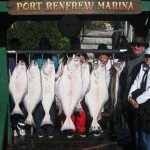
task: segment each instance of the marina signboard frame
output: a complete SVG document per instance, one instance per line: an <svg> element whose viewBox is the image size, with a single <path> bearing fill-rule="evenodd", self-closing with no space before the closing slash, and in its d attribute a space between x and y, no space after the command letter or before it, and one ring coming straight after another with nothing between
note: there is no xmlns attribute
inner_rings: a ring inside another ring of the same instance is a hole
<svg viewBox="0 0 150 150"><path fill-rule="evenodd" d="M139 14L142 12L141 1L142 0L77 0L79 1L71 0L50 0L52 1L46 0L17 0L10 0L9 2L8 0L7 6L9 9L8 13L11 15L64 15L69 14L82 15L101 15L114 14L118 15L125 14L131 15L129 14Z"/></svg>

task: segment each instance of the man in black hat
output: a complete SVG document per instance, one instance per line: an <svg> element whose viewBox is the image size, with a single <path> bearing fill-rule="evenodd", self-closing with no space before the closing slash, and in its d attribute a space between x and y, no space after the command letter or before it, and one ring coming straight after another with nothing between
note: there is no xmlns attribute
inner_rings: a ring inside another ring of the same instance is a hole
<svg viewBox="0 0 150 150"><path fill-rule="evenodd" d="M95 54L95 58L101 61L101 63L102 63L106 66L106 70L107 82L107 86L109 86L110 78L111 74L109 73L111 73L111 69L113 62L113 61L108 58L111 56L111 53L107 53L105 52L103 53L97 53ZM108 50L107 46L105 45L107 44L102 43L98 45L98 50L104 50L102 51Z"/></svg>
<svg viewBox="0 0 150 150"><path fill-rule="evenodd" d="M99 60L105 67L106 71L106 82L109 92L111 88L110 85L110 81L114 71L115 71L113 65L113 63L118 61L118 59L110 59L111 53L104 52L109 49L107 48L106 44L102 43L98 45L98 50L103 50L103 53L97 53L95 54L95 58ZM113 120L113 116L111 116L110 121L111 126L110 127L110 134L112 137L116 137L115 129ZM92 135L96 136L101 135L97 132L99 134L95 134L95 133Z"/></svg>
<svg viewBox="0 0 150 150"><path fill-rule="evenodd" d="M136 77L138 72L139 72L141 64L144 60L144 56L145 48L149 47L148 46L148 43L146 43L143 37L138 37L138 36L133 38L133 42L129 43L129 44L131 48L131 53L129 53L129 57L127 61L126 68L126 74L127 78L126 83L126 90L123 103L124 102L123 106L124 108L123 113L126 120L131 133L131 136L134 143L134 130L133 123L134 113L131 112L133 112L131 106L128 101L127 98L127 96L129 92L129 90L134 81Z"/></svg>
<svg viewBox="0 0 150 150"><path fill-rule="evenodd" d="M142 37L136 37L132 40L134 41L130 43L129 44L133 50L133 55L137 56L141 55L144 51L146 47L147 48L149 44L145 42L144 38Z"/></svg>
<svg viewBox="0 0 150 150"><path fill-rule="evenodd" d="M147 48L147 50L145 53L145 61L141 66L139 73L138 73L136 78L129 92L128 99L130 103L133 108L133 111L135 111L134 123L134 127L136 143L136 150L150 150L150 110L150 93L149 88L150 80L150 48Z"/></svg>
<svg viewBox="0 0 150 150"><path fill-rule="evenodd" d="M102 63L107 63L111 54L109 53L104 53L106 52L102 53L97 53L95 54L95 58L99 59ZM108 50L107 46L105 46L107 45L103 43L98 45L98 50L104 50L102 51L107 50Z"/></svg>
<svg viewBox="0 0 150 150"><path fill-rule="evenodd" d="M127 85L130 86L132 85L134 80L136 76L138 71L139 71L141 63L142 62L144 61L144 56L145 48L149 47L148 46L148 43L146 43L143 37L134 37L133 42L129 43L130 46L132 50L131 55L130 53L129 58L127 64Z"/></svg>

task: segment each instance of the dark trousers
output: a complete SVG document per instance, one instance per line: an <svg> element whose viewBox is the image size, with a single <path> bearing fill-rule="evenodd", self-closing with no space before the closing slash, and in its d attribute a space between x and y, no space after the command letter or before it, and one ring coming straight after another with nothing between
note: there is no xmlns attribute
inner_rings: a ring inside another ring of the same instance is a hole
<svg viewBox="0 0 150 150"><path fill-rule="evenodd" d="M136 150L150 150L150 133L143 130L142 125L142 118L137 118L139 117L135 116L135 125L134 123L135 127L135 132L136 146Z"/></svg>
<svg viewBox="0 0 150 150"><path fill-rule="evenodd" d="M41 101L37 106L34 112L34 117L36 128L37 135L38 134L44 134L45 131L48 135L53 135L55 132L54 126L51 125L41 126L41 123L44 117L44 111ZM49 111L51 118L51 119L54 124L56 113L56 106L54 102L51 107L50 112Z"/></svg>
<svg viewBox="0 0 150 150"><path fill-rule="evenodd" d="M22 123L23 124L24 124L27 113L25 108L23 104L23 103L22 101L20 105L19 105L23 113L23 116L19 114L18 114L11 115L10 119L11 117L12 128L14 131L17 127L18 122ZM11 113L15 106L15 104L11 96L10 97L10 113Z"/></svg>
<svg viewBox="0 0 150 150"><path fill-rule="evenodd" d="M126 98L126 102L122 103L122 114L125 119L125 120L127 123L130 133L132 140L132 141L135 147L135 134L134 125L135 115L135 111L132 107L128 100Z"/></svg>

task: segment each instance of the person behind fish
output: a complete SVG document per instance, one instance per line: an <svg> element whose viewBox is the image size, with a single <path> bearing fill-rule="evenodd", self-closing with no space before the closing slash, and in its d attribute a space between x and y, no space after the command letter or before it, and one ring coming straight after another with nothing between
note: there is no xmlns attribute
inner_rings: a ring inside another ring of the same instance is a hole
<svg viewBox="0 0 150 150"><path fill-rule="evenodd" d="M100 60L101 63L105 66L106 70L106 83L109 91L110 87L110 80L113 73L115 71L113 67L113 63L118 61L118 59L111 60L110 58L111 54L112 53L107 53L103 52L105 53L96 53L95 56L96 59ZM98 50L108 50L107 46L105 45L107 44L102 43L98 45ZM96 136L99 136L100 134L98 131L96 135L95 133L92 135ZM110 130L114 130L113 127L111 127L112 129L109 130L113 133L111 134L114 134L113 131ZM110 125L112 126L112 124Z"/></svg>
<svg viewBox="0 0 150 150"><path fill-rule="evenodd" d="M41 101L37 106L34 112L34 116L36 128L36 131L39 138L43 138L44 137L44 133L46 132L48 136L49 139L52 139L54 137L55 131L54 126L50 125L48 125L41 127L41 123L43 119L44 115L44 112ZM42 68L43 62L45 62L49 57L52 61L53 60L55 67L56 70L58 66L58 64L57 57L53 55L49 54L44 54L42 59L42 55L41 54L37 55L33 55L32 60L34 60L38 62L40 70ZM51 45L48 38L44 37L43 36L40 40L40 42L39 46L40 50L49 50L51 49ZM50 112L51 119L54 123L55 118L56 108L55 102L54 101L51 107Z"/></svg>
<svg viewBox="0 0 150 150"><path fill-rule="evenodd" d="M72 114L71 118L74 124L75 124L76 130L69 130L67 134L67 138L70 138L68 139L72 138L76 131L77 132L78 132L80 136L81 137L85 138L86 136L86 115L87 107L85 103L84 99L84 97L80 103L82 107L82 111L76 111ZM87 62L88 62L89 66L90 71L92 67L92 64L89 62L88 61L89 58L88 57L86 53L81 53L76 55L80 57L80 62L82 63Z"/></svg>
<svg viewBox="0 0 150 150"><path fill-rule="evenodd" d="M140 70L135 79L131 87L128 95L128 99L132 107L133 111L135 111L134 122L134 129L136 146L136 150L150 150L150 110L150 71L150 46L146 51L144 55L144 58L145 62L141 64Z"/></svg>
<svg viewBox="0 0 150 150"><path fill-rule="evenodd" d="M14 137L18 136L18 133L22 136L26 135L25 126L24 120L25 122L25 116L14 114L16 115L12 115L11 118L13 134ZM16 54L8 54L7 57L8 62L9 76L10 74L9 78L11 76L16 66ZM18 38L12 38L11 40L10 38L9 45L9 49L12 50L21 50L21 44ZM18 54L17 64L20 60L25 62L26 66L28 66L28 59L26 55L24 54ZM10 110L12 111L14 107L14 103L11 97L10 100ZM24 115L26 115L26 113L23 103L21 103L21 110L22 110Z"/></svg>
<svg viewBox="0 0 150 150"><path fill-rule="evenodd" d="M105 82L107 82L107 86L109 86L110 78L111 77L110 70L112 65L112 61L110 61L109 57L112 55L109 53L96 53L95 55L95 59L96 58L102 62L102 65L103 63L106 67L106 73L107 79L106 77L107 81ZM107 45L102 43L98 45L98 50L108 50L107 46L105 46Z"/></svg>
<svg viewBox="0 0 150 150"><path fill-rule="evenodd" d="M134 127L133 124L134 112L129 102L127 97L130 89L140 69L141 63L143 63L144 59L145 49L146 48L148 47L148 43L146 43L143 37L139 36L136 36L132 39L134 40L130 43L129 44L131 48L127 61L126 66L124 70L124 75L126 79L126 86L125 84L126 89L121 92L124 96L123 99L123 105L122 103L123 108L122 109L123 115L128 125L130 131L131 137L131 142L134 147L135 145Z"/></svg>

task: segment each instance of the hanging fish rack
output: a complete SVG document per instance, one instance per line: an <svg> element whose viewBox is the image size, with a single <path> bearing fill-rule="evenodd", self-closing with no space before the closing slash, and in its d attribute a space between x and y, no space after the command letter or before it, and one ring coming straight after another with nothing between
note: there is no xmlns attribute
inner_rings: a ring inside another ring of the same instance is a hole
<svg viewBox="0 0 150 150"><path fill-rule="evenodd" d="M107 50L109 49L105 50L89 49L81 49L77 50L8 50L7 53L11 53L22 54L24 53L29 54L40 54L44 53L43 54L53 53L57 54L55 53L78 53L76 52L83 53L119 53L127 51L127 49L113 49Z"/></svg>
<svg viewBox="0 0 150 150"><path fill-rule="evenodd" d="M127 51L127 49L111 49L107 50L109 49L104 50L90 49L80 49L78 50L8 50L7 53L10 54L16 54L16 61L17 63L18 54L29 54L29 63L30 61L30 54L42 54L42 58L43 58L43 54L54 54L69 53L111 53L113 54L113 58L114 60L115 53L121 53Z"/></svg>

